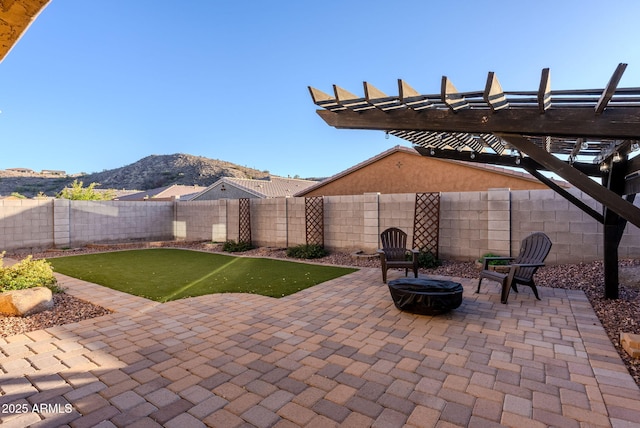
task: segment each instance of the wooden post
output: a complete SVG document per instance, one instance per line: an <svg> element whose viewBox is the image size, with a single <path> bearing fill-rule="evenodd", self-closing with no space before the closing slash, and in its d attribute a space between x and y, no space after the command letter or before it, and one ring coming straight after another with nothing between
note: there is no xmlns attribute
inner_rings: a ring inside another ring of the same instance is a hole
<svg viewBox="0 0 640 428"><path fill-rule="evenodd" d="M605 206L604 211L604 250L603 259L605 290L605 298L610 299L617 299L619 296L619 262L618 247L626 225L626 221L619 215ZM624 171L626 170L626 158L618 162L611 162L610 171L603 178L603 183L608 189L622 197L625 185Z"/></svg>

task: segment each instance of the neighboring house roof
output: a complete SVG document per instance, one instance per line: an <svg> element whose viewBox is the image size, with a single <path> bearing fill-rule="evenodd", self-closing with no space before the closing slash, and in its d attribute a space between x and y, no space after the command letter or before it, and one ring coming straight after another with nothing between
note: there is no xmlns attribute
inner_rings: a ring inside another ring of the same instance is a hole
<svg viewBox="0 0 640 428"><path fill-rule="evenodd" d="M369 168L373 169L369 173L376 174L374 165L391 156L399 154L414 155L419 158L422 167L426 170L429 162L447 162L458 167L463 166L472 170L498 174L504 177L504 187L509 187L509 182L515 180L531 183L531 188L547 188L530 174L510 169L469 162L439 159L422 156L413 148L398 145L315 184L295 194L294 196L304 196L320 192L323 187L337 183L348 176L363 173ZM396 177L389 175L382 177L388 187L398 186L399 191L385 192L375 188L374 180L366 180L366 177L360 177L360 187L349 194L358 194L363 186L368 187L365 192L400 193L407 192L407 176L416 177L421 171L415 170L410 172L405 172L404 180L399 173ZM464 178L453 175L447 178L452 184L456 180L464 180ZM570 187L566 182L556 182L561 186ZM399 170L402 165L397 165ZM420 192L424 190L412 190Z"/></svg>
<svg viewBox="0 0 640 428"><path fill-rule="evenodd" d="M7 168L6 171L16 172L23 173L35 174L37 173L33 170L28 168Z"/></svg>
<svg viewBox="0 0 640 428"><path fill-rule="evenodd" d="M189 199L189 198L205 189L205 187L200 186L171 185L153 189L151 189L117 197L116 200L125 201L157 200Z"/></svg>
<svg viewBox="0 0 640 428"><path fill-rule="evenodd" d="M213 190L223 186L228 187L232 187L245 192L255 197L260 198L289 197L297 193L318 183L317 181L277 177L270 177L267 179L249 179L241 178L223 177L189 200L194 200L203 199L203 196Z"/></svg>

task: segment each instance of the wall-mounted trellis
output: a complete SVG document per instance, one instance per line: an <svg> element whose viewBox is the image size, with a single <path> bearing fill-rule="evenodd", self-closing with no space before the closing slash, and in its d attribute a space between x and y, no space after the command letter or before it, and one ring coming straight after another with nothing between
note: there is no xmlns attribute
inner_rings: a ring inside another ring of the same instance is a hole
<svg viewBox="0 0 640 428"><path fill-rule="evenodd" d="M417 193L415 203L413 248L417 248L422 251L429 251L438 259L438 255L440 198L440 193Z"/></svg>
<svg viewBox="0 0 640 428"><path fill-rule="evenodd" d="M238 242L251 244L251 229L250 206L250 198L239 198L239 235Z"/></svg>
<svg viewBox="0 0 640 428"><path fill-rule="evenodd" d="M324 217L323 204L324 200L322 196L310 197L305 198L305 215L306 237L306 241L307 245L315 245L324 246Z"/></svg>

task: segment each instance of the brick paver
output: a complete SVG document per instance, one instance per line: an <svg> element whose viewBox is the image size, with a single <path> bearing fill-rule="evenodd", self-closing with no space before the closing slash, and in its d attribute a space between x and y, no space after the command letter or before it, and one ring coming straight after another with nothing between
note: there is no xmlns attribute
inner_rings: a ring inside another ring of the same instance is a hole
<svg viewBox="0 0 640 428"><path fill-rule="evenodd" d="M60 275L60 283L73 295L117 311L101 318L0 339L0 421L4 427L38 424L71 426L266 427L323 426L378 427L485 426L562 426L623 427L640 426L640 391L627 371L582 292L542 288L539 302L525 290L511 297L508 305L500 304L498 286L487 284L480 294L474 294L475 280L453 278L465 287L463 306L445 315L433 317L401 313L393 305L378 269L365 269L278 300L256 295L218 294L160 304ZM402 274L390 271L390 279Z"/></svg>

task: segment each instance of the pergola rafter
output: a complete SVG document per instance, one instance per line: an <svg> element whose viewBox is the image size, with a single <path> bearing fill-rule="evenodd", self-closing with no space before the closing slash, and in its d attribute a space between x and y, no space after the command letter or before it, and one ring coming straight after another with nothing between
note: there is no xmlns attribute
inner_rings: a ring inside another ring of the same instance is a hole
<svg viewBox="0 0 640 428"><path fill-rule="evenodd" d="M640 189L640 157L630 159L640 147L640 88L617 88L627 64L619 64L606 87L602 89L552 90L549 69L542 69L538 91L504 91L495 73L489 72L483 91L459 92L448 77L442 77L439 94L421 94L404 81L398 79L398 96L389 96L368 83L364 83L365 97L360 97L334 85L334 97L309 86L314 103L323 108L317 112L328 124L336 128L380 130L411 142L421 155L523 168L605 226L605 294L612 299L618 296L617 248L627 221L640 228L640 209L633 204L633 197ZM602 204L604 213L594 210L546 177L542 172L555 173ZM603 184L594 181L594 177L601 179Z"/></svg>

